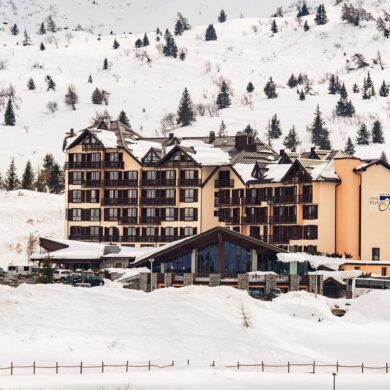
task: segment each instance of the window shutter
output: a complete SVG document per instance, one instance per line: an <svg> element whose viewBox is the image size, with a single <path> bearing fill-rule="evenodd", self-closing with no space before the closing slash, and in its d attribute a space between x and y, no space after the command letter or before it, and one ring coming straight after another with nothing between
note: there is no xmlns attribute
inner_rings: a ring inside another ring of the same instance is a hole
<svg viewBox="0 0 390 390"><path fill-rule="evenodd" d="M198 221L198 210L199 209L195 208L193 210L193 221Z"/></svg>
<svg viewBox="0 0 390 390"><path fill-rule="evenodd" d="M174 229L174 235L177 236L178 234L178 229L176 226Z"/></svg>
<svg viewBox="0 0 390 390"><path fill-rule="evenodd" d="M185 212L184 208L180 208L180 221L184 221L185 217Z"/></svg>
<svg viewBox="0 0 390 390"><path fill-rule="evenodd" d="M174 221L178 221L178 210L176 207L174 210Z"/></svg>
<svg viewBox="0 0 390 390"><path fill-rule="evenodd" d="M104 210L104 220L107 221L108 221L109 217L109 210L110 209L106 208Z"/></svg>
<svg viewBox="0 0 390 390"><path fill-rule="evenodd" d="M180 173L180 178L183 179L185 178L185 171L181 170Z"/></svg>
<svg viewBox="0 0 390 390"><path fill-rule="evenodd" d="M194 202L198 202L198 189L195 189L194 192Z"/></svg>
<svg viewBox="0 0 390 390"><path fill-rule="evenodd" d="M73 191L69 190L68 193L68 203L73 203Z"/></svg>
<svg viewBox="0 0 390 390"><path fill-rule="evenodd" d="M185 191L184 189L180 189L180 202L184 202L185 200Z"/></svg>
<svg viewBox="0 0 390 390"><path fill-rule="evenodd" d="M184 236L184 228L180 227L180 236Z"/></svg>
<svg viewBox="0 0 390 390"><path fill-rule="evenodd" d="M81 203L85 203L86 199L86 194L85 192L87 191L81 191Z"/></svg>
<svg viewBox="0 0 390 390"><path fill-rule="evenodd" d="M68 221L72 221L73 219L72 209L68 209Z"/></svg>
<svg viewBox="0 0 390 390"><path fill-rule="evenodd" d="M161 210L160 208L160 216L162 220L165 220L166 214L166 208L162 208ZM158 210L157 208L156 212Z"/></svg>

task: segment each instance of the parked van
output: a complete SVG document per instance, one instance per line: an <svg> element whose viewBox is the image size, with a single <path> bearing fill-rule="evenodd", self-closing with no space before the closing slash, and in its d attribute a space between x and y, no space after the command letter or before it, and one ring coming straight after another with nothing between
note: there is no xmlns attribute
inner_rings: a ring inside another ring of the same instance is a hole
<svg viewBox="0 0 390 390"><path fill-rule="evenodd" d="M17 266L12 265L8 266L8 274L20 277L21 276L30 276L34 274L37 274L39 270L36 266L27 266L29 265L23 266Z"/></svg>

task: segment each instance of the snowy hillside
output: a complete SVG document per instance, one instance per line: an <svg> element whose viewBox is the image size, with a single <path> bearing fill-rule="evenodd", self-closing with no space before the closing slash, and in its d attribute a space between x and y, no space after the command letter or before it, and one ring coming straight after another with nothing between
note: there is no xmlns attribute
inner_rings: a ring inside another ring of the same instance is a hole
<svg viewBox="0 0 390 390"><path fill-rule="evenodd" d="M180 37L175 38L178 48L186 52L186 59L182 61L161 55L162 38L158 43L154 32L148 33L151 46L135 50L135 40L143 37L143 33L115 35L121 47L113 49L114 35L103 35L100 39L92 33L64 30L54 34L36 35L36 26L28 29L33 45L23 47L22 21L19 35L11 36L8 24L0 34L4 69L0 71L0 88L7 88L10 83L16 88L16 127L0 126L3 141L0 146L0 171L4 173L10 157L14 156L20 171L30 157L36 165L46 152L53 152L59 161L63 161L62 144L64 133L71 128L78 130L89 125L93 116L106 108L114 118L125 109L133 128L146 136L161 134L161 119L165 114L176 112L183 89L187 86L195 104L206 104L215 102L222 77L232 85L232 106L220 111L218 117L199 116L192 126L175 130L178 135L206 134L211 130L218 130L223 119L231 135L251 124L262 138L270 118L276 113L279 117L283 133L281 138L273 142L275 149L282 148L282 139L294 124L302 142L301 148L306 150L312 145L306 127L312 122L315 106L319 104L330 133L333 148L343 148L349 135L354 141L358 127L364 122L370 130L375 119L379 118L383 123L386 143L356 147L357 156L377 159L383 150L390 156L390 98L378 97L378 90L383 80L390 82L390 57L389 40L376 30L376 21L361 21L361 28L341 21L341 4L335 5L333 0L325 1L329 22L321 27L313 22L317 1L307 1L312 15L302 18L301 25L307 19L311 30L305 32L296 19L295 9L282 18L275 18L280 32L272 35L270 28L273 19L256 17L269 13L270 9L257 8L252 4L264 2L228 2L233 7L230 15L226 2L207 2L208 6L201 2L201 16L188 8L177 6L178 1L158 2L174 18L173 8L183 11L191 23L215 23L218 41L208 42L204 41L205 25L195 27ZM329 95L327 79L331 73L336 74L345 85L356 111L354 118L343 119L333 116L339 95ZM37 12L46 2L36 0L32 3L14 0L17 10L13 18L9 8L11 3L3 0L3 9L10 21L28 20L37 25L47 11ZM144 30L152 28L146 22L148 14L153 15L153 26L168 24L165 13L156 8L143 10L141 3L147 8L151 1L132 2L132 17L145 24ZM105 15L110 4L124 17L125 2L100 1L98 6L86 6L76 14L86 18ZM290 89L286 84L291 74L305 73L312 82L312 89L304 101L299 100L296 88ZM78 24L76 15L65 20L60 15L70 15L74 1L57 2L58 15L54 17L59 27ZM369 70L374 83L377 95L369 100L363 100L361 92L353 93L352 88L355 83L361 88ZM69 84L74 84L79 96L79 103L75 112L64 104L64 95ZM91 104L91 94L96 87L111 92L109 106ZM246 18L230 20L222 24L216 22L216 11L224 3L228 16L237 16L239 4ZM347 71L346 64L355 53L362 53L370 66L357 70ZM376 18L388 4L386 0L364 0L363 5ZM270 77L277 83L278 99L267 99L262 90ZM245 105L243 101L247 85L250 81L255 85L251 105ZM56 91L47 91L45 78L49 74L56 84ZM117 31L115 17L111 16L106 22L105 34L110 29ZM384 71L372 62L379 50L385 65ZM58 111L52 114L47 107L48 102L58 102ZM37 90L29 91L26 85L31 76L34 80ZM102 70L104 57L108 59L109 70ZM0 118L2 122L5 107L0 107ZM41 52L39 46L42 41L47 49ZM174 20L168 26L173 32ZM93 82L87 83L90 74ZM148 64L144 51L150 59Z"/></svg>
<svg viewBox="0 0 390 390"><path fill-rule="evenodd" d="M27 264L29 242L35 242L35 250L37 250L37 239L39 236L56 237L63 237L64 201L62 196L28 191L14 191L10 192L0 192L0 214L1 218L0 231L0 267L6 268L10 264Z"/></svg>

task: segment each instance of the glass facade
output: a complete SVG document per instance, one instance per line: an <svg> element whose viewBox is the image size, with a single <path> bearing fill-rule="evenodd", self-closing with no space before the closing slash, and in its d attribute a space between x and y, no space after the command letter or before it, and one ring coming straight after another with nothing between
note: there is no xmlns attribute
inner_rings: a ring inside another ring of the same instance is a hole
<svg viewBox="0 0 390 390"><path fill-rule="evenodd" d="M197 274L201 274L220 273L219 268L219 252L218 243L200 248L197 252Z"/></svg>
<svg viewBox="0 0 390 390"><path fill-rule="evenodd" d="M225 242L224 245L225 256L224 263L224 275L235 275L239 273L246 273L251 271L251 254L250 250L248 250L236 244L229 242Z"/></svg>
<svg viewBox="0 0 390 390"><path fill-rule="evenodd" d="M188 253L188 254L178 257L165 263L165 268L166 272L175 273L191 273L191 253Z"/></svg>

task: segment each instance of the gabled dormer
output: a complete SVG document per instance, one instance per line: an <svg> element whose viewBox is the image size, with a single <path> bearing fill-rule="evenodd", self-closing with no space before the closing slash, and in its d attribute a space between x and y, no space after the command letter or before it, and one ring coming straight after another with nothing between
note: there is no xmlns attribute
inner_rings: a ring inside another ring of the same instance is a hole
<svg viewBox="0 0 390 390"><path fill-rule="evenodd" d="M149 150L146 154L142 159L142 163L146 165L154 165L158 163L161 159L162 151L153 147L149 149Z"/></svg>
<svg viewBox="0 0 390 390"><path fill-rule="evenodd" d="M300 162L297 158L292 164L284 176L281 181L284 182L311 182L312 178L308 171L305 168Z"/></svg>

